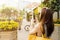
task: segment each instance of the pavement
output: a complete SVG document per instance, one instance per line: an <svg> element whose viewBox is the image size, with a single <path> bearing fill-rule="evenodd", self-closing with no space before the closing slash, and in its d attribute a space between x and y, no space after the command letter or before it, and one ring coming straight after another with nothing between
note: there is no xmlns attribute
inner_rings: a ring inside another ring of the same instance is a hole
<svg viewBox="0 0 60 40"><path fill-rule="evenodd" d="M18 35L17 33L18 37L17 35L17 40L27 40L28 38L28 34L29 32L24 29L25 25L29 25L31 23L29 22L28 22L24 19L23 19L21 27L21 30L18 30Z"/></svg>

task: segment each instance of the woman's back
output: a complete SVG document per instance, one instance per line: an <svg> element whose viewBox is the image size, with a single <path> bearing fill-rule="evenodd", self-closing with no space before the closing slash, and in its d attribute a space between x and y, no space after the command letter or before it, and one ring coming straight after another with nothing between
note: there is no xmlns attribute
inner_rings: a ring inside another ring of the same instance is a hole
<svg viewBox="0 0 60 40"><path fill-rule="evenodd" d="M43 30L41 26L41 23L39 23L35 26L38 26L36 28L38 29L36 33L37 36L41 37L42 35L42 30Z"/></svg>

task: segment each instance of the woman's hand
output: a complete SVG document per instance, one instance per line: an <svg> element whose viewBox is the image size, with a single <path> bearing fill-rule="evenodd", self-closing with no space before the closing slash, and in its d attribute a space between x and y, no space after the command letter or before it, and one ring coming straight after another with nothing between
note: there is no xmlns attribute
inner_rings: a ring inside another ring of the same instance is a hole
<svg viewBox="0 0 60 40"><path fill-rule="evenodd" d="M30 25L30 30L34 28L34 19L32 17Z"/></svg>

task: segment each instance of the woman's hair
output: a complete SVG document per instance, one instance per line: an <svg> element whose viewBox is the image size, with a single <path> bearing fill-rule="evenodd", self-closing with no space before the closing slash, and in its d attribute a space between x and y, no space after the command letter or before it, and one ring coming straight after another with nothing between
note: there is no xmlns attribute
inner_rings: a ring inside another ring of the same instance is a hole
<svg viewBox="0 0 60 40"><path fill-rule="evenodd" d="M43 32L44 30L43 34L46 34L46 37L50 37L54 29L53 17L53 13L51 9L45 8L43 8L41 12L41 16L40 21L43 23L41 23L43 28ZM47 26L44 26L45 25ZM45 30L45 28L46 28L46 29Z"/></svg>

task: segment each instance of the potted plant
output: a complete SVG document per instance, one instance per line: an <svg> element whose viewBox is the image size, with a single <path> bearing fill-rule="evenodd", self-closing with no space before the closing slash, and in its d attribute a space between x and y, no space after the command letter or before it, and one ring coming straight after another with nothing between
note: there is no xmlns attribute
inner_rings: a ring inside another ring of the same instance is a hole
<svg viewBox="0 0 60 40"><path fill-rule="evenodd" d="M18 13L17 9L15 9L11 7L8 7L1 9L0 13L2 14L2 17L0 16L2 19L1 21L0 19L0 40L17 40L17 30L19 26L19 23L15 21L15 18L13 19L11 16L11 14L17 14ZM17 15L12 16L14 17ZM4 16L3 17L3 15L4 15Z"/></svg>
<svg viewBox="0 0 60 40"><path fill-rule="evenodd" d="M19 25L19 23L11 20L9 24L9 21L0 21L0 40L17 40L17 29Z"/></svg>

